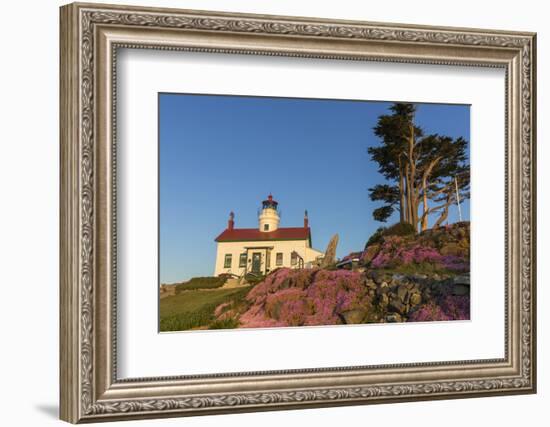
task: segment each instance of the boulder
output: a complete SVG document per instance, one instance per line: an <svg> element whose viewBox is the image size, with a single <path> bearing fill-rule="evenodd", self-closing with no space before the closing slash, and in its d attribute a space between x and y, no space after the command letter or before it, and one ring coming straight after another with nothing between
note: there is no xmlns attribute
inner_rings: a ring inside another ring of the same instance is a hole
<svg viewBox="0 0 550 427"><path fill-rule="evenodd" d="M392 277L393 281L397 282L401 282L405 280L406 278L406 276L402 274L393 274Z"/></svg>
<svg viewBox="0 0 550 427"><path fill-rule="evenodd" d="M385 293L379 293L377 301L378 301L378 305L382 308L386 308L387 307L389 302L389 298L387 294Z"/></svg>
<svg viewBox="0 0 550 427"><path fill-rule="evenodd" d="M365 286L370 289L377 289L378 287L376 283L371 279L367 279L365 283Z"/></svg>
<svg viewBox="0 0 550 427"><path fill-rule="evenodd" d="M422 297L420 293L416 292L411 294L409 299L409 303L411 306L415 306L421 303L422 299Z"/></svg>
<svg viewBox="0 0 550 427"><path fill-rule="evenodd" d="M403 320L402 316L400 314L396 313L392 313L385 316L385 321L388 323L395 323L402 322Z"/></svg>
<svg viewBox="0 0 550 427"><path fill-rule="evenodd" d="M470 294L470 286L465 284L455 284L452 289L452 294L455 296L465 296Z"/></svg>
<svg viewBox="0 0 550 427"><path fill-rule="evenodd" d="M378 285L380 285L385 279L385 275L382 273L376 270L369 270L367 273L367 277L373 281Z"/></svg>
<svg viewBox="0 0 550 427"><path fill-rule="evenodd" d="M397 288L397 297L404 303L408 292L408 289L406 285L402 285Z"/></svg>
<svg viewBox="0 0 550 427"><path fill-rule="evenodd" d="M400 314L404 314L406 311L406 307L400 299L394 298L389 301L388 308L389 312L395 312Z"/></svg>
<svg viewBox="0 0 550 427"><path fill-rule="evenodd" d="M461 275L455 276L452 280L453 284L454 284L470 285L470 276L469 274L467 275Z"/></svg>
<svg viewBox="0 0 550 427"><path fill-rule="evenodd" d="M342 320L345 324L358 324L362 323L366 316L367 312L365 309L351 309L353 310L348 310L341 313L340 312L340 316Z"/></svg>
<svg viewBox="0 0 550 427"><path fill-rule="evenodd" d="M362 257L362 261L366 264L370 263L376 256L379 253L380 249L380 245L378 244L373 244L365 249L365 250Z"/></svg>
<svg viewBox="0 0 550 427"><path fill-rule="evenodd" d="M339 239L338 234L335 234L331 239L328 244L326 249L325 254L321 262L321 268L325 268L335 263L336 259L336 251Z"/></svg>

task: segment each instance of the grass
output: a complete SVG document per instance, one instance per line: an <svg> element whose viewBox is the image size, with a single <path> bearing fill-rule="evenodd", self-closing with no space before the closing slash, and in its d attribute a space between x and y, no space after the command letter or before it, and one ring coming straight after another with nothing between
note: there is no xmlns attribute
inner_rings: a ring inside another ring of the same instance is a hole
<svg viewBox="0 0 550 427"><path fill-rule="evenodd" d="M238 327L237 322L225 321L216 321L214 315L214 311L217 306L225 302L230 302L234 304L239 304L243 302L246 295L251 287L242 287L244 288L203 290L198 289L180 293L174 296L163 298L160 302L160 330L164 332L169 331L176 331L187 330L196 328L225 329Z"/></svg>
<svg viewBox="0 0 550 427"><path fill-rule="evenodd" d="M182 291L201 289L214 289L219 288L225 284L227 277L223 276L217 277L196 277L189 280L190 281L180 283L176 285L176 292L178 293Z"/></svg>

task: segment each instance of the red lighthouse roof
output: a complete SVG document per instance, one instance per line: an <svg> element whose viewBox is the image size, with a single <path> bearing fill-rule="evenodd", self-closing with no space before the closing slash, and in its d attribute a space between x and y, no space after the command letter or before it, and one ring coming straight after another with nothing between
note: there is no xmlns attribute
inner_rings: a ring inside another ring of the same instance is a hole
<svg viewBox="0 0 550 427"><path fill-rule="evenodd" d="M269 232L262 232L256 228L226 229L214 240L220 242L256 241L294 240L310 240L310 227L287 227L285 228L278 228L277 230Z"/></svg>

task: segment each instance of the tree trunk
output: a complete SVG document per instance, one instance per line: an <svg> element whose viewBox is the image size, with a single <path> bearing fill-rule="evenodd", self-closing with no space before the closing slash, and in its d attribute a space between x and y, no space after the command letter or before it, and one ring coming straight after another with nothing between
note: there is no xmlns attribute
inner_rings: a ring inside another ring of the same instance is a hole
<svg viewBox="0 0 550 427"><path fill-rule="evenodd" d="M428 229L428 217L427 213L429 208L428 205L427 188L427 184L425 176L422 181L423 203L423 214L421 224L421 230L424 231Z"/></svg>
<svg viewBox="0 0 550 427"><path fill-rule="evenodd" d="M428 198L427 194L428 180L434 167L441 161L441 157L438 157L433 160L430 163L423 173L422 180L423 207L423 213L421 227L422 231L428 230L428 217L427 213L429 209L428 204Z"/></svg>
<svg viewBox="0 0 550 427"><path fill-rule="evenodd" d="M410 165L408 162L405 167L405 186L406 208L406 221L412 225L414 225L413 218L413 212L412 205L413 207L412 192L410 174Z"/></svg>
<svg viewBox="0 0 550 427"><path fill-rule="evenodd" d="M449 195L447 199L447 202L440 216L437 220L433 227L434 228L440 227L442 223L447 219L449 211L449 208L452 203L452 199L450 195Z"/></svg>
<svg viewBox="0 0 550 427"><path fill-rule="evenodd" d="M399 175L400 173L399 180L400 204L400 222L405 222L405 197L403 183L403 168L401 158L401 156L399 156Z"/></svg>
<svg viewBox="0 0 550 427"><path fill-rule="evenodd" d="M415 187L416 175L416 163L414 155L414 147L415 143L414 132L414 125L410 122L409 127L408 148L409 152L408 159L410 166L409 180L410 214L410 221L413 226L418 233L418 193Z"/></svg>

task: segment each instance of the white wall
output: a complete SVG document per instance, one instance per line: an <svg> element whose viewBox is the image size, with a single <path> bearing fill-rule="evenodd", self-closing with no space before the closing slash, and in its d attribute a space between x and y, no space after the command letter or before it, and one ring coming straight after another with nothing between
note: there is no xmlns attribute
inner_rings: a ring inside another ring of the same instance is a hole
<svg viewBox="0 0 550 427"><path fill-rule="evenodd" d="M5 2L2 6L2 60L0 86L1 126L0 181L1 203L0 214L0 283L3 292L0 302L0 322L2 333L2 351L0 355L0 387L3 425L47 426L57 424L58 378L58 187L58 6L62 3L55 0ZM130 422L123 425L167 425L207 426L224 425L254 426L307 425L328 426L351 423L378 425L405 424L412 427L477 425L487 421L494 426L545 425L550 403L549 346L548 330L550 315L544 304L550 297L546 286L549 282L550 268L545 260L550 254L550 244L541 237L550 235L550 225L544 220L550 217L549 169L540 167L538 177L539 199L539 293L538 347L539 351L539 395L532 395L384 405L246 414L171 420ZM173 0L149 1L131 0L135 4L188 8L380 21L538 31L538 118L549 117L550 109L547 77L550 73L550 35L544 3L536 0L483 2L468 0L457 2L395 0L391 2L276 0L265 1L227 0ZM550 148L544 142L550 138L548 121L538 120L539 166L550 163Z"/></svg>
<svg viewBox="0 0 550 427"><path fill-rule="evenodd" d="M246 252L246 247L248 247L248 272L252 267L252 252L261 252L261 266L262 272L265 268L266 259L266 246L271 248L269 259L270 271L280 267L295 267L291 265L291 254L294 250L302 257L305 263L312 262L322 253L308 247L308 240L276 240L274 241L234 242L223 242L217 243L216 261L214 273L216 276L223 273L228 273L240 275L244 274L245 269L239 267L239 258L240 254ZM225 254L232 254L232 259L231 268L224 268ZM283 253L283 264L279 266L276 263L276 253ZM251 249L258 246L258 250Z"/></svg>

